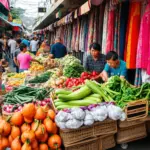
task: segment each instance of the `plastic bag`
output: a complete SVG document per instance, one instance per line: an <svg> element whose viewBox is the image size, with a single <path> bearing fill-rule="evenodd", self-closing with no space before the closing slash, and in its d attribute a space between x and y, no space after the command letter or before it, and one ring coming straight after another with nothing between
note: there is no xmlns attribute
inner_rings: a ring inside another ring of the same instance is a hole
<svg viewBox="0 0 150 150"><path fill-rule="evenodd" d="M97 106L97 107L92 109L91 112L92 115L95 121L104 121L107 117L107 107L105 106Z"/></svg>
<svg viewBox="0 0 150 150"><path fill-rule="evenodd" d="M89 126L93 124L94 123L94 119L90 112L88 110L84 111L86 112L86 115L84 119L84 125Z"/></svg>
<svg viewBox="0 0 150 150"><path fill-rule="evenodd" d="M65 125L67 127L65 128L72 129L76 129L80 128L83 124L83 121L80 121L76 119L71 119L73 120L68 120Z"/></svg>
<svg viewBox="0 0 150 150"><path fill-rule="evenodd" d="M81 108L72 108L71 111L71 115L72 115L74 119L80 120L84 120L86 114L85 113Z"/></svg>

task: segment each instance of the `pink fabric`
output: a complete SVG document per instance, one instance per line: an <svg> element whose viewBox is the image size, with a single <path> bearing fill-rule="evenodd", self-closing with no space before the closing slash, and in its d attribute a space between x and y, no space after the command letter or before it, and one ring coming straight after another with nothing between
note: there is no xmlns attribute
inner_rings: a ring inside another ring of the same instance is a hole
<svg viewBox="0 0 150 150"><path fill-rule="evenodd" d="M115 11L114 10L110 10L109 13L108 21L107 30L108 28L107 33L108 31L107 36L106 51L107 54L109 51L114 49L114 29L115 15Z"/></svg>
<svg viewBox="0 0 150 150"><path fill-rule="evenodd" d="M137 56L137 60L136 60L137 62L136 67L138 68L147 69L147 72L150 76L150 1L146 8L145 12L142 19L140 30L139 40L138 43Z"/></svg>
<svg viewBox="0 0 150 150"><path fill-rule="evenodd" d="M0 4L1 2L5 7L7 10L10 10L8 0L0 0Z"/></svg>
<svg viewBox="0 0 150 150"><path fill-rule="evenodd" d="M30 63L32 59L32 58L29 54L25 53L20 53L17 58L18 62L19 60L20 67L18 68L25 70L29 69L30 67Z"/></svg>

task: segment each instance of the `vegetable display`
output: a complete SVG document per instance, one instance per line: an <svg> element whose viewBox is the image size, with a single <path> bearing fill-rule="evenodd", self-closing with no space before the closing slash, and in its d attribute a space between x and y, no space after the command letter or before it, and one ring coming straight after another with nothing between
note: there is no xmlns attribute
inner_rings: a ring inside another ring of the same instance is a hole
<svg viewBox="0 0 150 150"><path fill-rule="evenodd" d="M4 100L4 104L22 104L27 103L38 100L42 100L46 98L48 95L53 89L50 89L49 91L43 88L33 88L25 86L21 86L17 88L12 89L14 90L6 94Z"/></svg>
<svg viewBox="0 0 150 150"><path fill-rule="evenodd" d="M88 79L95 79L96 76L97 78L98 73L94 71L92 73L84 72L81 74L80 78L69 78L65 81L67 82L65 83L67 88L71 88L71 87L80 85L85 84L85 80Z"/></svg>
<svg viewBox="0 0 150 150"><path fill-rule="evenodd" d="M84 67L80 64L75 64L71 65L67 65L66 68L65 66L63 72L64 76L69 77L80 77L81 73L84 72Z"/></svg>
<svg viewBox="0 0 150 150"><path fill-rule="evenodd" d="M43 83L49 80L49 79L52 74L53 73L46 71L48 72L42 73L42 74L37 76L30 80L29 79L29 83Z"/></svg>
<svg viewBox="0 0 150 150"><path fill-rule="evenodd" d="M41 150L45 147L46 150L51 149L55 150L61 148L62 142L61 137L57 134L58 130L58 129L54 120L55 115L54 111L50 109L46 110L45 108L41 107L35 107L34 104L30 103L24 106L22 112L17 112L5 119L4 118L0 118L0 133L1 137L0 138L0 148L1 150L5 150L7 148L11 148L11 150L20 150L37 149L41 148Z"/></svg>
<svg viewBox="0 0 150 150"><path fill-rule="evenodd" d="M58 112L58 113L56 116L55 121L58 127L59 127L62 129L77 129L84 125L87 126L91 125L95 122L100 121L100 122L105 120L105 119L109 118L113 120L119 120L124 121L126 118L126 116L122 109L115 105L111 103L105 103L103 104L91 105L87 107L75 108L67 109L63 111L62 110Z"/></svg>

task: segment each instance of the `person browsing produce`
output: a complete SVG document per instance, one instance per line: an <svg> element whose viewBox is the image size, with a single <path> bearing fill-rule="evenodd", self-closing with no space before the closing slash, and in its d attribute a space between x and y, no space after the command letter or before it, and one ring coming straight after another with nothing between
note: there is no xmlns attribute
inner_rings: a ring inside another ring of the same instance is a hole
<svg viewBox="0 0 150 150"><path fill-rule="evenodd" d="M118 54L114 51L110 51L106 56L106 58L107 64L106 64L104 69L102 73L99 75L102 77L103 81L107 81L109 77L117 75L118 76L120 76L120 78L127 78L127 73L126 62L125 62L122 60L120 60Z"/></svg>
<svg viewBox="0 0 150 150"><path fill-rule="evenodd" d="M67 50L65 46L61 43L61 38L59 37L58 36L55 40L55 45L54 43L51 47L51 51L50 51L52 59L53 58L61 58L65 56L66 54L67 56Z"/></svg>
<svg viewBox="0 0 150 150"><path fill-rule="evenodd" d="M30 63L31 61L35 61L39 63L38 61L34 59L27 53L26 54L27 50L27 46L26 45L22 43L20 46L20 51L22 52L18 54L17 59L19 67L19 72L22 72L29 69L30 67Z"/></svg>
<svg viewBox="0 0 150 150"><path fill-rule="evenodd" d="M101 54L101 47L98 43L94 43L90 45L90 55L88 55L84 63L84 67L86 70L87 71L91 72L95 71L99 73L101 73L103 70L106 63L106 60L105 55Z"/></svg>

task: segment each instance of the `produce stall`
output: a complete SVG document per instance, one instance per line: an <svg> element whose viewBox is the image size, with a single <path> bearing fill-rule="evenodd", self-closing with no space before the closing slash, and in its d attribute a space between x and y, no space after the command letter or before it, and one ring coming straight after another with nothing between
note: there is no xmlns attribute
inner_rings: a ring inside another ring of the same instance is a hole
<svg viewBox="0 0 150 150"><path fill-rule="evenodd" d="M126 143L146 137L147 135L145 122L148 115L148 101L150 98L150 84L146 83L137 88L127 82L127 81L116 76L111 77L106 83L99 83L93 79L98 75L95 71L90 73L86 72L78 59L70 55L68 55L61 59L51 59L41 55L35 58L40 61L42 64L32 63L30 69L22 73L9 73L7 72L2 75L2 84L5 85L5 90L6 94L1 93L2 97L1 104L2 114L0 120L0 132L1 136L0 141L2 143L0 149L11 148L11 150L15 150L16 146L20 149L38 149L42 150L44 149L48 150L48 148L58 150L58 149L73 150L85 150L89 149L98 150L103 150L111 148L118 144L123 144L124 148Z"/></svg>

